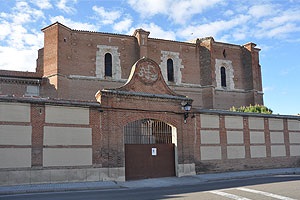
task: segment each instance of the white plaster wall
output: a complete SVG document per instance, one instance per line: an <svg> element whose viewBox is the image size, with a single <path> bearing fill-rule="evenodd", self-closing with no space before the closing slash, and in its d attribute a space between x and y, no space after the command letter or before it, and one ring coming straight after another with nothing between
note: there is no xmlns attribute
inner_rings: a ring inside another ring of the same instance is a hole
<svg viewBox="0 0 300 200"><path fill-rule="evenodd" d="M44 127L44 145L92 145L92 132L91 128L87 128L67 127L51 127L48 126Z"/></svg>
<svg viewBox="0 0 300 200"><path fill-rule="evenodd" d="M244 135L242 131L227 131L227 143L230 144L244 144Z"/></svg>
<svg viewBox="0 0 300 200"><path fill-rule="evenodd" d="M228 159L238 159L245 158L245 147L243 146L227 146L227 155Z"/></svg>
<svg viewBox="0 0 300 200"><path fill-rule="evenodd" d="M249 129L264 129L264 120L263 118L253 117L249 117L248 119L249 125Z"/></svg>
<svg viewBox="0 0 300 200"><path fill-rule="evenodd" d="M200 115L201 123L201 128L219 128L219 116L217 115L210 115L202 114Z"/></svg>
<svg viewBox="0 0 300 200"><path fill-rule="evenodd" d="M31 148L0 148L0 168L16 168L27 167L31 167Z"/></svg>
<svg viewBox="0 0 300 200"><path fill-rule="evenodd" d="M115 80L121 80L122 68L121 69L120 58L120 53L118 52L118 48L117 46L97 45L98 50L96 53L96 73L95 71L96 77L104 79L105 78L105 55L106 53L110 53L112 56L112 76L111 78Z"/></svg>
<svg viewBox="0 0 300 200"><path fill-rule="evenodd" d="M288 129L294 131L300 131L300 121L296 120L288 120Z"/></svg>
<svg viewBox="0 0 300 200"><path fill-rule="evenodd" d="M277 157L286 156L286 154L285 145L271 145L271 157Z"/></svg>
<svg viewBox="0 0 300 200"><path fill-rule="evenodd" d="M300 156L300 145L290 145L290 156Z"/></svg>
<svg viewBox="0 0 300 200"><path fill-rule="evenodd" d="M283 130L283 119L275 119L269 118L269 129L272 130Z"/></svg>
<svg viewBox="0 0 300 200"><path fill-rule="evenodd" d="M167 61L168 59L172 59L173 60L174 76L174 80L175 84L181 84L182 82L182 78L181 69L185 68L184 67L182 64L182 59L180 59L179 54L180 56L179 52L163 51L161 51L161 62L159 65L161 69L162 74L165 81L168 82L167 75Z"/></svg>
<svg viewBox="0 0 300 200"><path fill-rule="evenodd" d="M47 167L50 166L77 166L88 165L92 165L92 149L90 148L44 148L43 151L43 166Z"/></svg>
<svg viewBox="0 0 300 200"><path fill-rule="evenodd" d="M300 132L290 132L289 135L289 139L290 143L300 143Z"/></svg>
<svg viewBox="0 0 300 200"><path fill-rule="evenodd" d="M26 126L8 125L0 125L0 145L31 145L31 141L32 127L30 126Z"/></svg>
<svg viewBox="0 0 300 200"><path fill-rule="evenodd" d="M201 148L200 146L201 156L201 160L220 160L222 158L221 153L221 147L219 146L202 146Z"/></svg>
<svg viewBox="0 0 300 200"><path fill-rule="evenodd" d="M250 143L253 144L264 144L265 142L265 136L264 132L260 132L250 131Z"/></svg>
<svg viewBox="0 0 300 200"><path fill-rule="evenodd" d="M280 144L284 143L284 133L282 132L270 132L270 135L271 143L275 144L273 143L282 143Z"/></svg>
<svg viewBox="0 0 300 200"><path fill-rule="evenodd" d="M45 119L46 123L50 123L69 124L81 124L88 125L89 123L89 108L72 107L58 106L54 106L46 105L45 110L46 108Z"/></svg>
<svg viewBox="0 0 300 200"><path fill-rule="evenodd" d="M225 116L225 128L234 129L243 129L243 117L237 116Z"/></svg>
<svg viewBox="0 0 300 200"><path fill-rule="evenodd" d="M220 138L219 131L205 130L201 130L200 134L201 136L201 144L220 144Z"/></svg>
<svg viewBox="0 0 300 200"><path fill-rule="evenodd" d="M251 158L262 158L266 157L266 147L264 146L250 146L250 150Z"/></svg>
<svg viewBox="0 0 300 200"><path fill-rule="evenodd" d="M30 111L31 109L30 104L22 103L14 103L0 102L0 121L17 122L30 122Z"/></svg>

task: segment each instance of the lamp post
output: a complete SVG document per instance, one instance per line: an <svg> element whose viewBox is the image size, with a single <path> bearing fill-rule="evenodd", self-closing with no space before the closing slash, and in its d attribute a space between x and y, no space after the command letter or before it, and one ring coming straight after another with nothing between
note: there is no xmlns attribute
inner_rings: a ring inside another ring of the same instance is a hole
<svg viewBox="0 0 300 200"><path fill-rule="evenodd" d="M192 106L189 102L187 102L182 106L184 107L182 107L185 112L184 113L184 123L186 123L186 121L189 115L189 111L191 110Z"/></svg>

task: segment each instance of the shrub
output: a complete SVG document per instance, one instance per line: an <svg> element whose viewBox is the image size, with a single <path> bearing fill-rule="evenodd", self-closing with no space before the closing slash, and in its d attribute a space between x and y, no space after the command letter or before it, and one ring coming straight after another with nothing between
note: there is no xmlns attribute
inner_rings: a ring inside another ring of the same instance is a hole
<svg viewBox="0 0 300 200"><path fill-rule="evenodd" d="M272 110L263 105L255 104L257 105L242 106L238 108L234 107L234 106L230 108L230 111L239 112L255 113L272 114L273 112Z"/></svg>

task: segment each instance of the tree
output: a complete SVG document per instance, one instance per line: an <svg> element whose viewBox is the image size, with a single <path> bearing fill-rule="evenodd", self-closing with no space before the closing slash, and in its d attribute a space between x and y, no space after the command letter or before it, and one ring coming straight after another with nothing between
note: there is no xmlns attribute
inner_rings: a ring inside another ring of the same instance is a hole
<svg viewBox="0 0 300 200"><path fill-rule="evenodd" d="M234 106L230 108L230 111L239 112L255 113L272 114L273 112L272 110L263 105L255 104L257 105L242 106L239 108L234 107Z"/></svg>

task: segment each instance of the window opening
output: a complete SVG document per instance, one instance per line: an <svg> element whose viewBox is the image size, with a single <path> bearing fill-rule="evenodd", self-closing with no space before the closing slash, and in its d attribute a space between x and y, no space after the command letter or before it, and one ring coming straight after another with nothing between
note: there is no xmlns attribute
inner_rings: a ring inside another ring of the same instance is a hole
<svg viewBox="0 0 300 200"><path fill-rule="evenodd" d="M172 59L168 59L167 62L167 75L168 81L173 82L174 82L174 72L173 61Z"/></svg>
<svg viewBox="0 0 300 200"><path fill-rule="evenodd" d="M106 53L105 56L105 76L113 77L112 76L112 55L110 53Z"/></svg>
<svg viewBox="0 0 300 200"><path fill-rule="evenodd" d="M221 67L220 69L221 73L221 85L222 87L226 87L226 71L225 67Z"/></svg>

